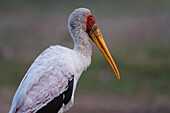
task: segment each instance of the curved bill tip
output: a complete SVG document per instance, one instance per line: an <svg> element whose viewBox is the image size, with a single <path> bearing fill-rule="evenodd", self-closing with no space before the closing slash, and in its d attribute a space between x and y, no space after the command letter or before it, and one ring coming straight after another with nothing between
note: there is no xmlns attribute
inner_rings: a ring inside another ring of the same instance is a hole
<svg viewBox="0 0 170 113"><path fill-rule="evenodd" d="M114 61L113 62L113 58L112 58L108 49L106 45L102 35L99 29L98 28L97 24L94 24L91 29L89 33L89 35L93 41L103 54L109 63L113 70L118 80L120 80L120 75L117 67Z"/></svg>
<svg viewBox="0 0 170 113"><path fill-rule="evenodd" d="M117 79L120 80L120 75L119 76L118 74Z"/></svg>

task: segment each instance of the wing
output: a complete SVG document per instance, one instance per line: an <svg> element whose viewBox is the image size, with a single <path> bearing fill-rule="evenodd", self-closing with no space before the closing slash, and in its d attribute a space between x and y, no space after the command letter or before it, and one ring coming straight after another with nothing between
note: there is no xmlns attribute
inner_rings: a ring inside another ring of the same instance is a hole
<svg viewBox="0 0 170 113"><path fill-rule="evenodd" d="M24 110L29 109L21 106L22 105L26 104L28 104L24 106L30 106L28 105L37 99L40 99L36 101L38 102L41 101L42 103L41 104L37 103L35 103L39 105L31 107L36 109L40 107L42 107L61 94L65 91L67 90L68 83L69 83L68 79L72 77L73 73L74 73L71 64L72 61L68 58L72 56L71 50L60 46L51 46L51 47L47 49L42 53L37 58L31 66L30 68L27 72L17 90L14 97L11 108L10 113L14 113L22 107ZM48 93L46 92L50 92L50 94ZM70 64L67 63L70 62Z"/></svg>
<svg viewBox="0 0 170 113"><path fill-rule="evenodd" d="M63 92L63 93L56 97L48 103L46 103L48 104L38 110L36 113L56 113L60 110L63 105L64 103L64 105L68 104L68 103L70 100L71 99L73 90L74 76L71 76L73 77L69 80L68 80L69 82L68 83L67 90Z"/></svg>

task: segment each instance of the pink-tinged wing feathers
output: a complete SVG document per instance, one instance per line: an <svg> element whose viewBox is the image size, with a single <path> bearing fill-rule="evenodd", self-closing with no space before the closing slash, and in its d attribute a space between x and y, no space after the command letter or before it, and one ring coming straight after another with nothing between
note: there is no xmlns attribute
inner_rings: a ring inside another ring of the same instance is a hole
<svg viewBox="0 0 170 113"><path fill-rule="evenodd" d="M42 107L55 97L59 95L67 89L64 88L66 88L68 84L68 79L75 73L74 69L72 65L74 61L69 59L73 57L72 50L70 49L59 46L51 46L51 47L47 49L42 53L36 59L27 72L23 79L14 96L11 108L9 113L14 113L21 110L26 111L34 111L34 110Z"/></svg>
<svg viewBox="0 0 170 113"><path fill-rule="evenodd" d="M27 93L25 99L24 99L22 104L19 109L18 112L23 112L21 113L27 112L32 113L30 112L34 112L38 110L47 104L56 97L60 95L62 93L67 89L68 82L68 78L65 77L62 72L57 72L56 73L55 68L54 68L41 77L38 83L33 85L33 86Z"/></svg>

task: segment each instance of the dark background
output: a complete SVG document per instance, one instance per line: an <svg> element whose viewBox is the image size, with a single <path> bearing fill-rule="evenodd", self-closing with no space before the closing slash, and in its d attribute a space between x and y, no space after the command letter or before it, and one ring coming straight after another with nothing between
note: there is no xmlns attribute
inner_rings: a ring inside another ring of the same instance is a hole
<svg viewBox="0 0 170 113"><path fill-rule="evenodd" d="M113 57L119 69L121 76L121 81L117 80L110 66L92 41L93 48L92 65L83 74L80 80L79 80L75 98L75 106L67 113L114 113L170 113L170 31L170 0L97 0L67 0L57 1L53 0L49 1L45 0L25 0L24 2L20 0L0 0L0 107L1 105L0 113L4 113L8 112L10 107L13 96L19 84L29 67L37 56L45 49L52 45L61 45L73 48L73 42L68 30L67 24L69 15L74 9L81 7L89 8L94 16Z"/></svg>

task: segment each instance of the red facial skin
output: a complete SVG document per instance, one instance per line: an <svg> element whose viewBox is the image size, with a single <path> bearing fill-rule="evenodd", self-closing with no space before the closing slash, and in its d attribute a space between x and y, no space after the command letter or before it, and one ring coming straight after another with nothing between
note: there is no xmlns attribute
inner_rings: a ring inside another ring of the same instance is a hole
<svg viewBox="0 0 170 113"><path fill-rule="evenodd" d="M89 35L89 33L93 25L96 23L94 18L92 14L90 12L87 17L86 24L86 31Z"/></svg>

